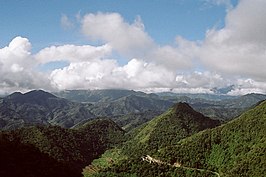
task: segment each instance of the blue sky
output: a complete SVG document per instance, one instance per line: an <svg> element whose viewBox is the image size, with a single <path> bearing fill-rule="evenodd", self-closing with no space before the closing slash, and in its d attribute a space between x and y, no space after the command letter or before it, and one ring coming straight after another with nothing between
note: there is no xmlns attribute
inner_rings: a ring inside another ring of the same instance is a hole
<svg viewBox="0 0 266 177"><path fill-rule="evenodd" d="M13 91L25 91L33 89L43 89L52 91L70 89L134 89L148 92L167 91L197 93L212 93L212 87L222 88L234 85L233 89L228 93L233 95L253 92L266 93L265 75L266 59L266 23L264 19L266 15L266 1L254 0L149 0L142 1L130 0L78 0L74 1L52 0L43 1L39 0L13 0L7 1L1 0L0 5L0 75L0 93L9 93Z"/></svg>
<svg viewBox="0 0 266 177"><path fill-rule="evenodd" d="M151 1L119 0L115 1L107 0L85 0L68 1L58 0L50 0L46 1L38 0L29 0L25 1L17 0L0 1L0 46L5 46L10 40L19 35L28 38L33 45L33 51L35 52L44 47L54 44L63 44L70 43L81 44L88 43L79 33L78 29L66 30L62 29L60 25L60 19L63 14L67 15L71 20L75 21L75 17L79 12L82 16L87 13L106 12L116 12L121 14L126 21L133 22L136 16L140 16L145 26L145 30L154 40L160 44L164 44L173 43L176 35L180 35L189 40L200 40L204 39L206 30L216 26L221 28L224 24L224 18L226 14L226 9L225 5L217 5L209 3L203 0L168 0L164 1L160 0Z"/></svg>

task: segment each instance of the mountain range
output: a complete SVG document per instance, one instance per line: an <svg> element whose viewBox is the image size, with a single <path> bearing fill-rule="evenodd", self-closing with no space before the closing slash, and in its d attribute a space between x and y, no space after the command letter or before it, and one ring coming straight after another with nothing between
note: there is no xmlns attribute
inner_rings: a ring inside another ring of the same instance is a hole
<svg viewBox="0 0 266 177"><path fill-rule="evenodd" d="M266 128L266 101L262 101L266 96L261 94L250 94L242 96L217 98L200 95L198 96L180 95L172 93L150 94L140 92L121 90L97 90L92 95L91 91L81 91L83 100L69 100L41 90L35 90L23 94L17 92L0 99L0 151L1 159L0 176L82 176L143 176L208 176L265 176ZM73 98L79 95L79 91L71 91L66 94L74 92ZM91 97L85 97L89 93Z"/></svg>
<svg viewBox="0 0 266 177"><path fill-rule="evenodd" d="M266 95L258 94L250 94L242 96L219 99L209 99L206 95L204 100L201 93L198 97L195 94L191 97L173 93L149 94L127 90L100 90L90 91L80 90L59 92L55 95L41 90L34 90L23 94L18 92L16 92L1 99L0 100L0 128L4 130L13 129L20 127L36 124L53 125L58 125L65 128L70 128L84 123L91 119L98 117L108 117L129 131L141 124L146 122L159 115L178 102L185 102L191 105L196 111L200 112L206 116L224 121L227 121L236 117L253 105L262 100L266 100ZM65 96L65 98L58 97L58 95Z"/></svg>
<svg viewBox="0 0 266 177"><path fill-rule="evenodd" d="M209 117L222 120L229 120L238 116L244 111L258 102L266 99L266 95L253 93L241 96L232 96L224 94L224 92L229 90L235 86L231 86L224 88L213 88L219 91L214 92L217 94L199 94L177 93L170 92L152 93L148 94L143 92L138 92L131 90L115 90L111 89L101 90L76 90L62 91L53 94L68 99L72 101L81 102L86 102L93 103L92 111L99 116L111 116L124 115L130 113L142 113L148 110L166 111L169 108L174 104L178 102L187 102L196 110ZM155 107L159 102L160 106ZM136 106L136 104L140 106Z"/></svg>

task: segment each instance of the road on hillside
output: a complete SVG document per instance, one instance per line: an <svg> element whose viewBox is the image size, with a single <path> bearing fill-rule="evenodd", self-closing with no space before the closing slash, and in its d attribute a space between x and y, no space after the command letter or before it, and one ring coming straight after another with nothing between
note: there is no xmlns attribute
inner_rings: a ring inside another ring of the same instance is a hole
<svg viewBox="0 0 266 177"><path fill-rule="evenodd" d="M203 171L212 173L213 174L217 175L217 177L220 177L220 174L217 172L204 169L195 168L182 166L180 163L176 162L176 163L172 165L169 163L164 162L158 159L156 159L148 155L141 157L142 160L150 163L155 163L159 164L168 165L173 167L186 169L191 170Z"/></svg>

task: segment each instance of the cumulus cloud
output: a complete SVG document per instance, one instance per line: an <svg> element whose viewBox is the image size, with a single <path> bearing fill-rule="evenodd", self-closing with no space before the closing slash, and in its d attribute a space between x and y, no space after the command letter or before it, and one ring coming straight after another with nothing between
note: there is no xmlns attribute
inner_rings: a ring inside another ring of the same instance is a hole
<svg viewBox="0 0 266 177"><path fill-rule="evenodd" d="M13 65L13 68L20 68L22 71L26 65L27 66L32 63L30 58L31 52L30 54L31 45L28 39L20 37L15 37L9 44L9 45L1 49L0 50L0 63L1 61L3 68L1 69L5 69L10 70L12 67ZM27 58L29 58L28 60L24 60Z"/></svg>
<svg viewBox="0 0 266 177"><path fill-rule="evenodd" d="M2 93L7 92L21 90L27 90L35 88L44 88L48 89L48 84L49 86L48 80L44 76L39 73L35 72L33 68L36 66L36 62L32 56L30 51L31 49L31 44L28 39L20 37L15 37L9 44L9 45L3 48L0 48L0 85Z"/></svg>
<svg viewBox="0 0 266 177"><path fill-rule="evenodd" d="M169 87L174 84L175 78L175 73L169 71L165 68L151 63L147 63L141 60L135 59L131 59L127 64L123 66L119 66L115 60L98 60L83 62L75 63L71 63L70 66L60 69L54 70L51 75L51 79L54 87L61 89L70 88L74 89L81 88L99 89L108 88L118 88L137 89L141 89L149 87Z"/></svg>
<svg viewBox="0 0 266 177"><path fill-rule="evenodd" d="M141 58L146 61L151 62L156 62L167 67L169 67L173 70L190 68L192 64L190 57L187 57L187 53L182 52L182 49L172 46L160 46L156 44L153 40L145 31L144 25L139 15L132 24L125 22L121 15L117 13L98 13L96 14L88 14L84 16L81 23L81 27L84 34L90 39L99 40L108 44L121 55L129 59L136 58Z"/></svg>
<svg viewBox="0 0 266 177"><path fill-rule="evenodd" d="M54 61L64 61L75 62L93 60L107 57L112 54L112 49L110 45L106 44L106 45L99 46L95 47L96 46L87 45L79 46L71 45L53 46L45 48L38 52L35 56L37 60L41 63L46 63Z"/></svg>
<svg viewBox="0 0 266 177"><path fill-rule="evenodd" d="M98 40L108 43L115 49L119 52L126 55L130 56L134 55L136 57L142 56L154 46L153 40L149 36L144 30L144 24L142 23L140 18L137 18L134 23L130 24L124 21L121 15L117 13L99 13L95 14L88 14L84 16L81 22L82 24L82 31L85 35L91 39Z"/></svg>
<svg viewBox="0 0 266 177"><path fill-rule="evenodd" d="M194 60L197 56L197 51L198 49L197 42L190 41L185 39L181 36L177 36L176 39L176 45L168 45L162 46L155 48L148 53L147 60L150 61L157 62L158 64L163 65L168 68L174 71L181 70L185 70L193 68L194 64Z"/></svg>
<svg viewBox="0 0 266 177"><path fill-rule="evenodd" d="M265 6L266 8L266 1L256 0L252 1L246 0L241 0L236 8L227 13L225 27L221 29L212 29L207 31L205 40L200 50L199 56L207 68L214 70L217 70L223 73L237 75L248 78L250 77L256 80L261 80L265 81L266 69L265 71L266 61L266 37L265 33L266 29L266 23L264 19L266 15Z"/></svg>
<svg viewBox="0 0 266 177"><path fill-rule="evenodd" d="M181 36L177 36L173 45L159 45L146 33L144 24L140 17L136 17L135 21L131 23L125 21L119 13L102 13L79 15L78 19L81 24L82 33L90 40L103 44L98 46L86 45L72 45L50 46L41 50L35 54L31 54L31 44L27 38L16 37L5 47L0 49L0 85L1 91L9 91L34 89L38 88L47 89L95 89L118 88L131 89L147 91L169 91L195 93L199 92L212 93L211 88L216 87L220 88L234 85L235 89L228 93L233 95L254 92L265 93L266 89L266 34L266 22L263 18L266 14L266 1L258 0L240 0L237 6L227 11L224 28L218 29L214 28L207 30L205 39L201 41L188 41ZM57 61L67 61L68 66L44 73L37 70L38 66ZM230 6L230 0L205 0L212 4ZM67 16L62 15L61 21L66 27L72 25ZM126 64L119 64L116 53L121 58L126 59Z"/></svg>

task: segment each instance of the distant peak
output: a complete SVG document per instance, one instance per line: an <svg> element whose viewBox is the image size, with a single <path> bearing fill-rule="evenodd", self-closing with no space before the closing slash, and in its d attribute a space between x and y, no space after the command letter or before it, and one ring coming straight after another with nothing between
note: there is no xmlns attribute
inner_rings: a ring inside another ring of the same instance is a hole
<svg viewBox="0 0 266 177"><path fill-rule="evenodd" d="M175 104L174 107L177 108L188 108L192 109L190 105L188 103L184 102L179 102Z"/></svg>
<svg viewBox="0 0 266 177"><path fill-rule="evenodd" d="M7 97L7 98L11 98L11 99L15 98L20 97L23 95L21 92L15 92L13 93L8 96Z"/></svg>
<svg viewBox="0 0 266 177"><path fill-rule="evenodd" d="M46 100L50 98L54 98L57 96L55 96L50 93L46 92L42 90L33 90L24 94L17 92L13 93L5 98L5 100L16 101L14 102L29 103L38 102L38 100Z"/></svg>
<svg viewBox="0 0 266 177"><path fill-rule="evenodd" d="M183 102L178 102L180 103L176 103L173 107L175 112L176 112L183 111L181 112L188 111L194 111L192 107L187 103Z"/></svg>
<svg viewBox="0 0 266 177"><path fill-rule="evenodd" d="M25 93L24 96L30 96L45 97L56 97L54 95L48 92L41 90L32 90L32 91Z"/></svg>

